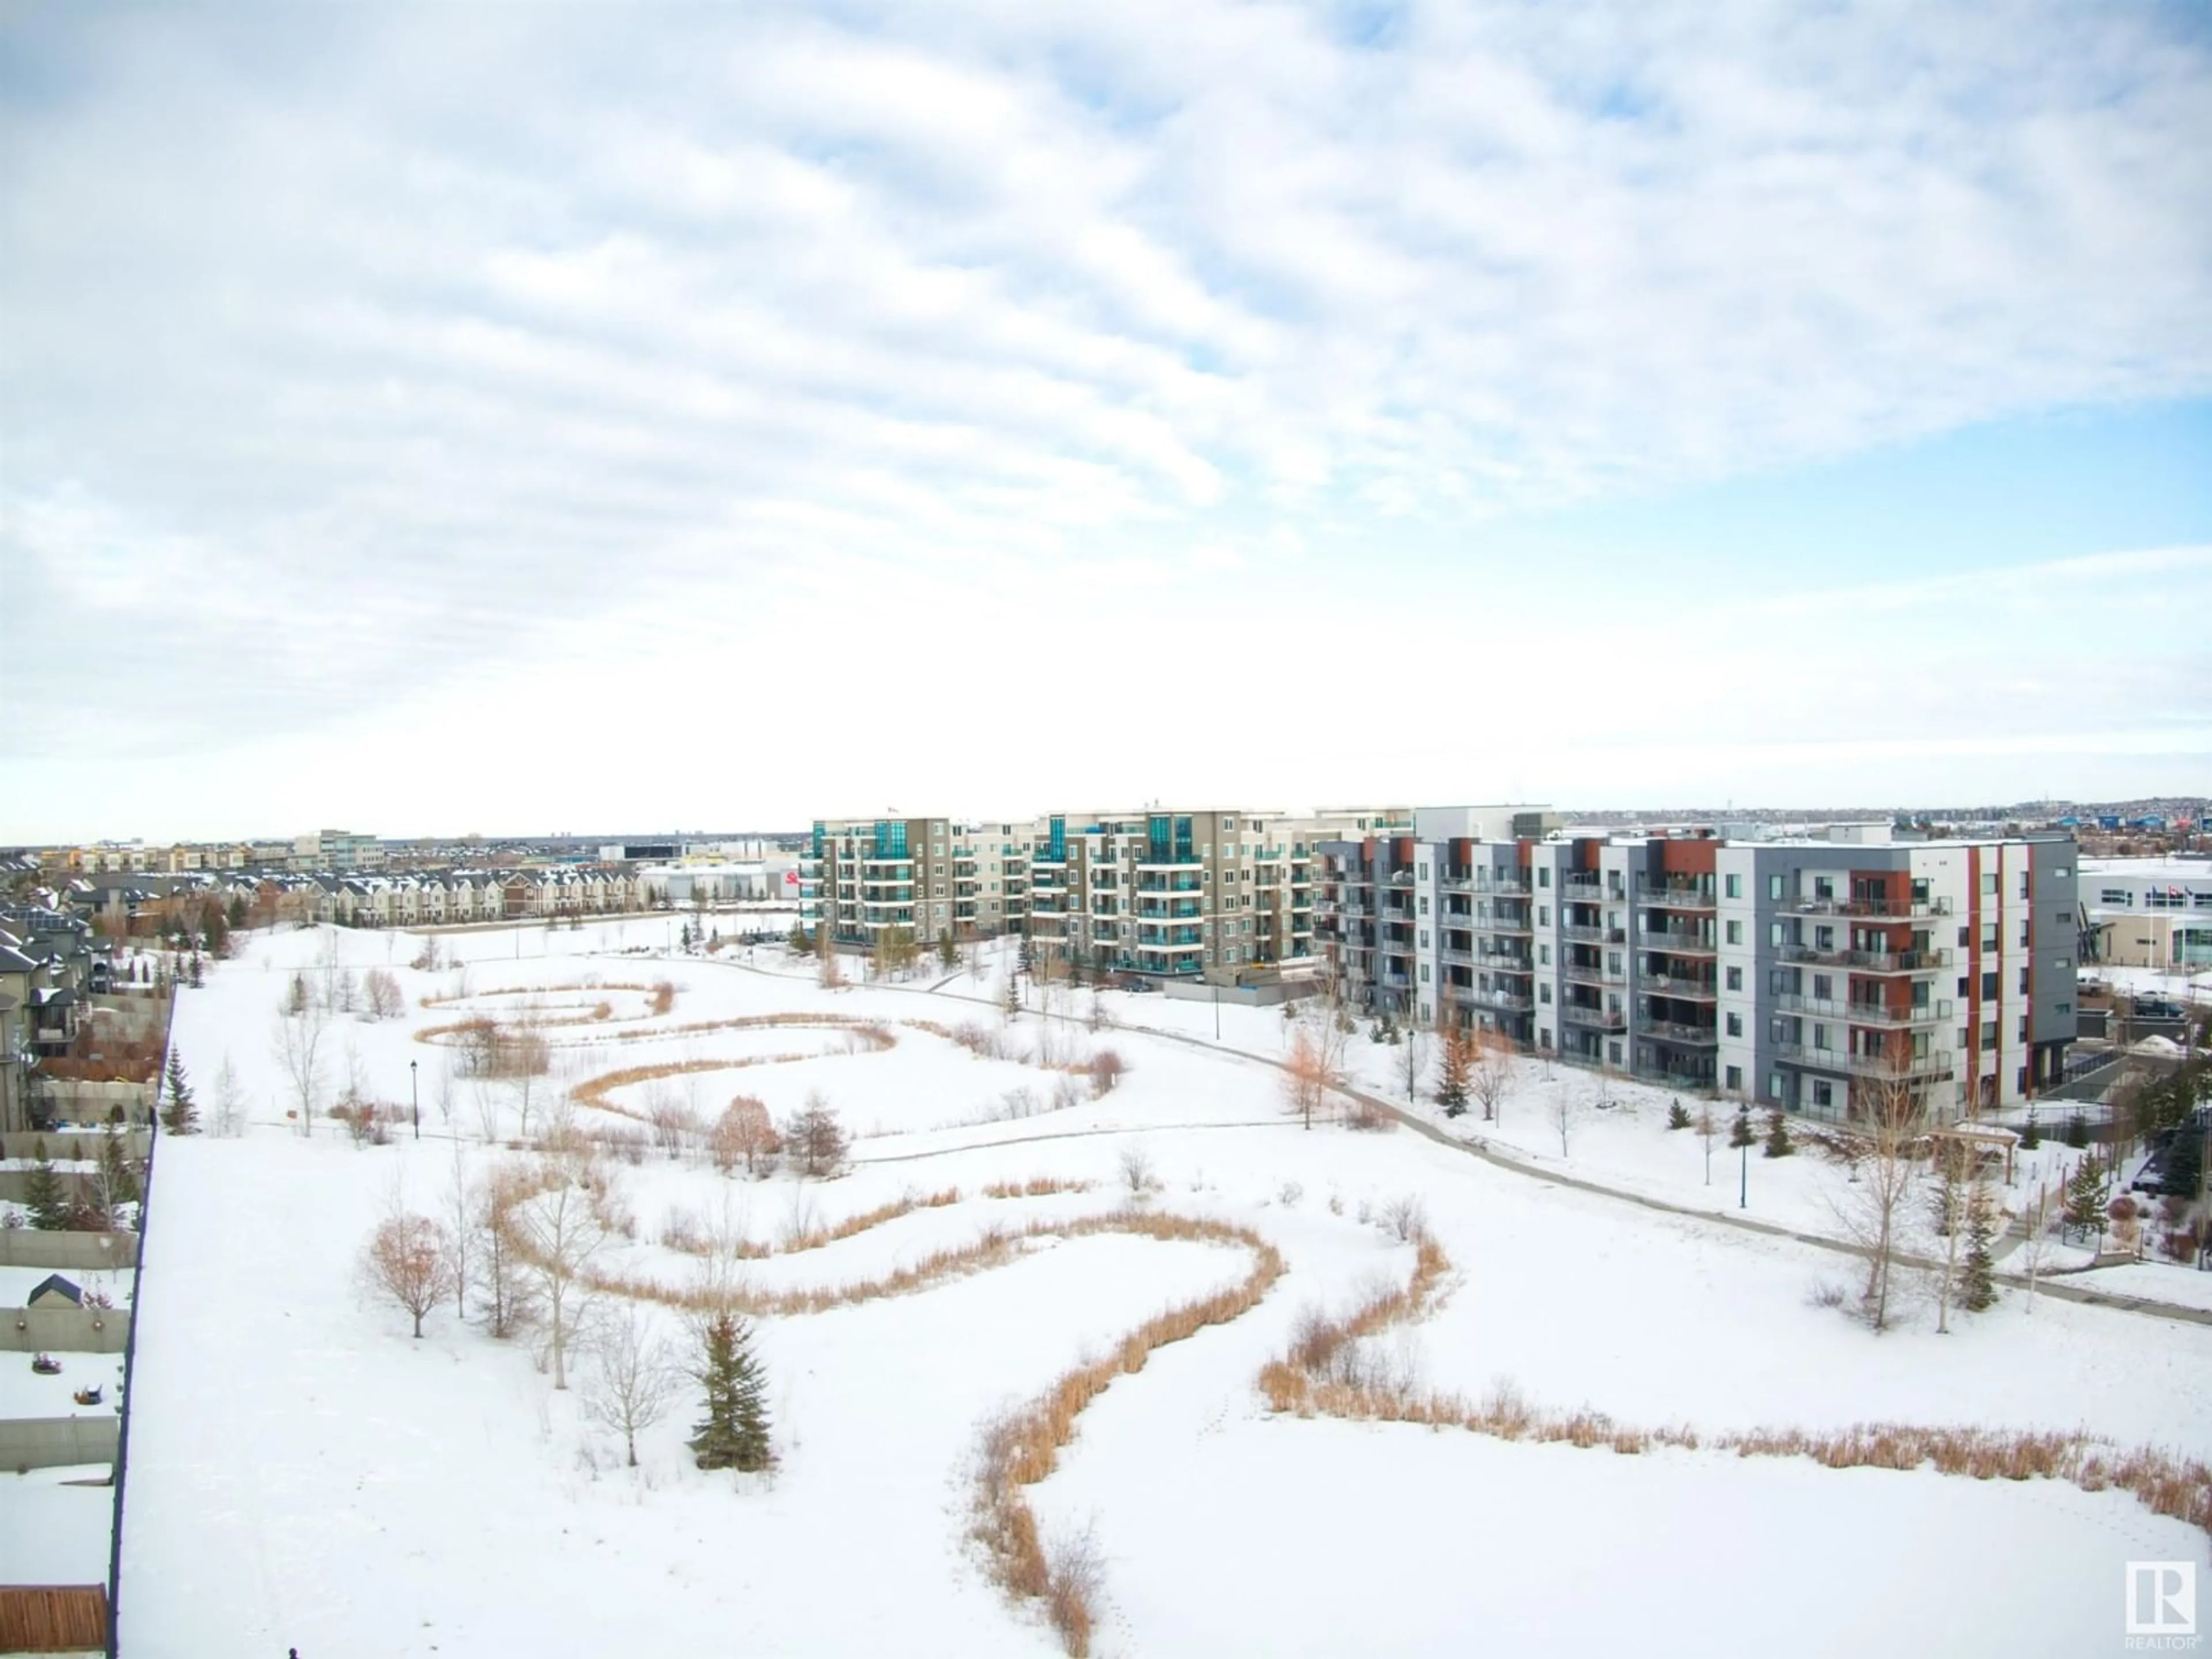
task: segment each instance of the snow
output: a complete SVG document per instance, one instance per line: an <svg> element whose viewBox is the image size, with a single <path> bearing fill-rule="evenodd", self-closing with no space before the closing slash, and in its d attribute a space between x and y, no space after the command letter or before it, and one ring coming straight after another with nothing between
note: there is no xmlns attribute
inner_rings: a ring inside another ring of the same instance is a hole
<svg viewBox="0 0 2212 1659"><path fill-rule="evenodd" d="M860 1135L843 1179L745 1181L657 1155L613 1168L638 1227L610 1264L679 1287L697 1263L657 1242L673 1214L720 1222L760 1243L955 1186L964 1194L831 1244L746 1264L761 1290L848 1285L981 1235L1107 1212L1130 1196L1125 1153L1150 1160L1149 1208L1257 1228L1289 1269L1257 1309L1156 1352L1086 1410L1059 1471L1030 1493L1048 1537L1091 1528L1106 1557L1101 1654L1565 1652L2116 1651L2124 1561L2201 1558L2205 1539L2120 1495L1674 1451L1632 1457L1409 1427L1270 1418L1253 1384L1305 1306L1345 1307L1408 1273L1413 1251L1379 1223L1390 1200L1415 1195L1457 1273L1431 1316L1369 1344L1379 1361L1425 1385L1475 1395L1506 1377L1539 1404L1703 1431L1899 1421L2094 1431L2203 1455L2212 1446L2211 1328L2019 1293L1940 1335L1918 1302L1880 1340L1813 1300L1859 1264L1832 1251L1561 1184L1559 1176L1732 1214L1737 1170L1721 1147L1709 1189L1697 1134L1663 1128L1666 1092L1615 1084L1616 1106L1584 1112L1562 1158L1546 1102L1595 1079L1524 1065L1498 1124L1455 1121L1517 1170L1413 1133L1300 1128L1281 1106L1279 1012L1105 993L1115 1030L1057 1030L1066 1056L1110 1044L1130 1066L1118 1090L1026 1116L1006 1115L1015 1090L1049 1104L1060 1073L968 1052L903 1020L1002 1029L996 967L824 993L805 963L588 955L662 942L657 923L465 934L472 991L671 977L678 1005L618 1042L580 1026L551 1028L561 1086L612 1067L804 1053L805 1060L696 1073L704 1112L744 1091L786 1116L817 1089ZM641 1437L637 1472L518 1344L500 1344L441 1309L413 1341L404 1316L357 1290L357 1250L390 1199L434 1206L455 1163L482 1168L520 1128L510 1093L458 1079L441 1109L444 1054L412 1033L456 1018L454 972L414 973L412 937L313 931L258 935L179 1004L175 1039L210 1112L214 1074L228 1057L253 1120L244 1138L163 1140L149 1221L123 1559L126 1655L691 1652L1050 1655L1055 1638L989 1585L965 1539L978 1425L1161 1310L1243 1279L1243 1249L1048 1231L1010 1261L905 1297L761 1324L781 1468L767 1479L702 1475L684 1452L690 1400ZM423 1138L356 1150L328 1121L290 1125L269 1035L285 981L334 939L342 963L392 967L407 994L403 1018L331 1024L332 1078L351 1060L374 1095L404 1103L417 1062ZM1752 1156L1752 1216L1812 1233L1833 1232L1836 1164ZM674 1029L773 1012L884 1020L896 1046L856 1053L826 1027ZM985 1183L1043 1176L1091 1185L1045 1198L984 1198ZM1352 1058L1379 1089L1397 1052L1360 1036Z"/></svg>
<svg viewBox="0 0 2212 1659"><path fill-rule="evenodd" d="M106 1582L114 1494L107 1481L109 1469L106 1465L57 1468L0 1475L0 1558L7 1582L15 1583L91 1584Z"/></svg>

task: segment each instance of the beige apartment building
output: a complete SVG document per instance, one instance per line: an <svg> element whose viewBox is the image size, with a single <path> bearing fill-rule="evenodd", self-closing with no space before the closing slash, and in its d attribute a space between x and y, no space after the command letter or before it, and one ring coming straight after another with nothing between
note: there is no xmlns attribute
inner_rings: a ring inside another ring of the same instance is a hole
<svg viewBox="0 0 2212 1659"><path fill-rule="evenodd" d="M1298 814L1231 807L1148 809L1139 811L1054 813L1026 821L973 823L941 817L819 820L799 872L802 924L811 932L825 926L841 947L869 948L890 928L909 928L918 942L1021 935L1041 954L1098 971L1223 981L1313 958L1316 847L1322 839L1390 834L1411 828L1410 808L1349 808Z"/></svg>

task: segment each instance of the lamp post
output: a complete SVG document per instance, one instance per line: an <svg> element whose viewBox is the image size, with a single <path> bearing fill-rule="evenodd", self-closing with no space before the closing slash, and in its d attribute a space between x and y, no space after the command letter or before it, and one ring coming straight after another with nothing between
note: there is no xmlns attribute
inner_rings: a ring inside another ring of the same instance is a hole
<svg viewBox="0 0 2212 1659"><path fill-rule="evenodd" d="M413 1138L419 1142L420 1135L419 1097L417 1084L417 1061L410 1059L410 1097L413 1127Z"/></svg>
<svg viewBox="0 0 2212 1659"><path fill-rule="evenodd" d="M1740 1209L1747 1208L1747 1161L1749 1143L1747 1139L1740 1148Z"/></svg>

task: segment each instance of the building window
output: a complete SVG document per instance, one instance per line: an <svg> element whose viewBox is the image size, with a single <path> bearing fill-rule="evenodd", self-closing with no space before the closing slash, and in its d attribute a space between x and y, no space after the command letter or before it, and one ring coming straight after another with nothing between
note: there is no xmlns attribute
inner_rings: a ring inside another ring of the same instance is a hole
<svg viewBox="0 0 2212 1659"><path fill-rule="evenodd" d="M1725 986L1728 990L1739 993L1743 988L1743 978L1742 970L1740 966L1730 966L1726 970Z"/></svg>
<svg viewBox="0 0 2212 1659"><path fill-rule="evenodd" d="M1729 920L1725 925L1725 943L1733 945L1741 945L1743 941L1742 922L1736 920Z"/></svg>
<svg viewBox="0 0 2212 1659"><path fill-rule="evenodd" d="M1815 1079L1813 1087L1813 1103L1819 1108L1830 1108L1832 1104L1832 1085L1827 1079Z"/></svg>
<svg viewBox="0 0 2212 1659"><path fill-rule="evenodd" d="M1996 896L1998 891L1996 873L1993 872L1984 872L1979 878L1979 891L1983 896Z"/></svg>
<svg viewBox="0 0 2212 1659"><path fill-rule="evenodd" d="M1553 992L1548 981L1539 985L1539 1001L1548 1006L1553 1000Z"/></svg>
<svg viewBox="0 0 2212 1659"><path fill-rule="evenodd" d="M1429 878L1429 867L1425 860L1417 864L1417 872L1419 879L1425 882Z"/></svg>
<svg viewBox="0 0 2212 1659"><path fill-rule="evenodd" d="M1735 899L1741 897L1741 879L1740 874L1729 873L1724 878L1724 893L1727 897Z"/></svg>
<svg viewBox="0 0 2212 1659"><path fill-rule="evenodd" d="M1537 869L1538 884L1539 888L1547 888L1551 885L1550 879L1551 872L1548 866L1541 866Z"/></svg>
<svg viewBox="0 0 2212 1659"><path fill-rule="evenodd" d="M1726 1035L1731 1037L1740 1037L1743 1036L1742 1015L1736 1012L1730 1012L1725 1017L1726 1023L1725 1029Z"/></svg>
<svg viewBox="0 0 2212 1659"><path fill-rule="evenodd" d="M1425 963L1419 965L1419 978L1423 984L1429 982L1431 976L1430 965Z"/></svg>
<svg viewBox="0 0 2212 1659"><path fill-rule="evenodd" d="M1770 900L1779 901L1785 897L1785 877L1779 873L1770 875L1768 887Z"/></svg>
<svg viewBox="0 0 2212 1659"><path fill-rule="evenodd" d="M1730 1066L1726 1068L1724 1075L1726 1090L1731 1093L1740 1093L1742 1087L1742 1068L1738 1066Z"/></svg>
<svg viewBox="0 0 2212 1659"><path fill-rule="evenodd" d="M2029 993L2031 987L2030 969L2023 965L2018 971L2018 991L2024 994Z"/></svg>
<svg viewBox="0 0 2212 1659"><path fill-rule="evenodd" d="M1995 1020L1983 1022L1981 1029L1981 1048L1984 1052L1993 1052L1999 1047L1999 1023Z"/></svg>
<svg viewBox="0 0 2212 1659"><path fill-rule="evenodd" d="M1999 994L1999 976L1996 971L1991 970L1982 973L1980 983L1980 996L1986 1000L1995 1000Z"/></svg>

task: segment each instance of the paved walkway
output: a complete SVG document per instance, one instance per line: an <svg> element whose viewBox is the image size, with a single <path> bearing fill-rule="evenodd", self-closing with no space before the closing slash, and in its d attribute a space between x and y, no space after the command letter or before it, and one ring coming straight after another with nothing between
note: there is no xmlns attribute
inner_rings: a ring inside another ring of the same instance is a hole
<svg viewBox="0 0 2212 1659"><path fill-rule="evenodd" d="M1855 1259L1865 1260L1866 1249L1852 1243L1752 1218L1685 1206L1522 1162L1477 1140L1465 1139L1384 1099L1347 1086L1341 1091L1430 1139L1512 1174L1663 1213L1784 1239ZM1997 1283L2060 1299L2212 1327L2212 1310L2105 1291L2069 1282L2089 1269L2067 1273L2044 1273L2031 1281L2025 1274L2001 1272L1993 1275ZM1282 1070L1284 1063L1272 1056L1205 1038L1123 1021L1116 1027L1212 1052L1231 1054ZM990 999L941 990L949 980L930 987L873 984L866 988L895 990L996 1006ZM1942 1265L1929 1258L1900 1254L1898 1265L1932 1269ZM766 976L789 977L752 967ZM1079 1024L1078 1016L1054 1016Z"/></svg>

